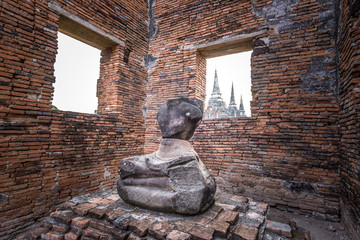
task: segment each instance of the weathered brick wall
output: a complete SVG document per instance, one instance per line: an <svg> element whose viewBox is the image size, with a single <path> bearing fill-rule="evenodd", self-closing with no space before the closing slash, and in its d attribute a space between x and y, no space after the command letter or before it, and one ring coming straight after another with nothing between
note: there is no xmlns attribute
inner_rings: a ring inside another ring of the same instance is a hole
<svg viewBox="0 0 360 240"><path fill-rule="evenodd" d="M201 44L207 44L244 34L263 32L254 39L254 52L251 59L252 69L252 86L253 100L251 104L253 114L252 118L242 119L207 120L200 126L193 141L200 156L217 178L218 185L236 194L250 195L256 199L265 201L283 209L298 210L307 214L314 214L325 219L338 220L339 208L339 200L338 151L339 135L337 125L338 115L337 92L337 72L335 38L337 23L335 1L300 1L296 0L276 1L190 1L168 1L158 0L153 2L150 14L153 18L151 27L155 30L150 43L148 60L149 76L147 106L145 152L150 152L157 148L160 136L156 121L156 114L158 107L166 98L178 96L198 97L204 99L205 91L205 60L195 48Z"/></svg>
<svg viewBox="0 0 360 240"><path fill-rule="evenodd" d="M143 1L93 1L59 0L55 1L60 7L101 30L116 37L125 43L102 51L101 70L98 89L99 103L99 112L107 115L93 115L51 111L54 76L54 65L57 48L57 35L60 14L49 7L49 0L29 1L5 0L0 2L0 179L0 239L7 239L33 223L54 205L79 193L111 188L115 183L117 163L122 157L143 152L144 118L141 111L145 96L146 72L142 62L147 50L147 3Z"/></svg>
<svg viewBox="0 0 360 240"><path fill-rule="evenodd" d="M55 0L60 7L107 33L119 38L124 43L102 51L98 89L98 115L50 111L53 87L59 13L49 8L49 0L29 1L4 0L0 2L0 227L0 239L7 239L20 231L48 212L52 206L78 194L111 188L115 184L117 164L121 158L144 152L150 152L157 148L160 138L156 117L158 106L168 97L183 96L205 98L205 59L196 48L201 44L208 44L240 35L260 32L253 41L254 51L252 58L252 118L205 120L194 135L193 143L200 156L216 177L218 186L236 194L246 195L281 208L318 216L327 219L338 220L339 209L340 181L338 174L339 150L341 157L341 175L344 186L343 220L355 226L359 216L359 103L358 38L359 32L358 13L353 13L350 2L343 0L339 40L340 70L338 74L335 40L337 25L337 1L313 0L260 0L242 1L220 0L203 1L187 0L178 1L150 0L149 13L146 1L97 1ZM339 123L338 86L337 75L340 75L340 119ZM150 40L148 44L148 28Z"/></svg>
<svg viewBox="0 0 360 240"><path fill-rule="evenodd" d="M340 67L340 88L339 92L340 106L340 117L339 121L341 138L340 150L341 162L341 179L343 184L342 205L342 219L349 232L353 239L360 239L360 60L360 1L347 1L343 0L341 3L341 14L339 32L339 45Z"/></svg>

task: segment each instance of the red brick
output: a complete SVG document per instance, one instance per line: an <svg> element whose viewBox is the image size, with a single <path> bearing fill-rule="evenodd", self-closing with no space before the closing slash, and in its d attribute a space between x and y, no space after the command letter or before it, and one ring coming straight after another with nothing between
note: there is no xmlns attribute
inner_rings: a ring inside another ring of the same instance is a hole
<svg viewBox="0 0 360 240"><path fill-rule="evenodd" d="M277 233L283 236L287 237L292 238L291 227L287 224L282 223L278 222L271 221L267 221L266 226L266 230L270 231L271 232Z"/></svg>
<svg viewBox="0 0 360 240"><path fill-rule="evenodd" d="M257 238L258 233L258 229L253 227L248 226L240 224L236 229L233 234L233 236L240 237L240 239L249 240L256 240Z"/></svg>
<svg viewBox="0 0 360 240"><path fill-rule="evenodd" d="M227 237L226 236L230 227L230 224L227 222L215 220L208 225L213 229L214 229L215 233L214 232L215 236L223 237Z"/></svg>
<svg viewBox="0 0 360 240"><path fill-rule="evenodd" d="M104 234L100 231L92 228L87 227L89 228L84 229L82 232L84 236L90 237L98 239Z"/></svg>
<svg viewBox="0 0 360 240"><path fill-rule="evenodd" d="M195 225L189 232L191 235L193 239L198 240L209 240L213 239L214 231L215 230L209 227L204 227L199 225Z"/></svg>
<svg viewBox="0 0 360 240"><path fill-rule="evenodd" d="M191 228L192 229L195 225L195 223L187 221L177 221L176 223L175 221L176 228L180 231L185 232L189 232Z"/></svg>
<svg viewBox="0 0 360 240"><path fill-rule="evenodd" d="M77 217L73 219L72 220L71 225L77 226L78 227L82 229L84 229L88 227L90 220L89 218Z"/></svg>
<svg viewBox="0 0 360 240"><path fill-rule="evenodd" d="M149 234L153 236L158 239L165 239L165 238L170 231L174 228L174 225L164 222L155 222L148 230Z"/></svg>
<svg viewBox="0 0 360 240"><path fill-rule="evenodd" d="M123 209L115 209L111 211L108 211L106 214L106 219L111 222L112 222L117 218L121 216L126 213Z"/></svg>
<svg viewBox="0 0 360 240"><path fill-rule="evenodd" d="M64 239L64 235L55 233L53 232L49 232L45 234L42 234L41 237L46 240L62 240Z"/></svg>
<svg viewBox="0 0 360 240"><path fill-rule="evenodd" d="M84 203L77 205L72 208L76 214L81 215L79 216L84 216L88 214L88 213L92 208L96 207L96 204L92 203Z"/></svg>
<svg viewBox="0 0 360 240"><path fill-rule="evenodd" d="M141 238L132 233L131 233L127 239L130 240L141 240Z"/></svg>
<svg viewBox="0 0 360 240"><path fill-rule="evenodd" d="M189 240L191 239L191 235L183 232L181 232L177 230L173 230L173 231L169 233L169 234L166 238L166 240Z"/></svg>
<svg viewBox="0 0 360 240"><path fill-rule="evenodd" d="M227 210L221 212L217 219L219 221L227 222L231 224L233 224L238 220L239 216L238 212Z"/></svg>
<svg viewBox="0 0 360 240"><path fill-rule="evenodd" d="M102 219L109 210L105 207L97 207L90 209L88 213L92 216L98 219Z"/></svg>
<svg viewBox="0 0 360 240"><path fill-rule="evenodd" d="M138 236L143 237L147 234L149 228L154 222L154 220L150 219L145 219L141 220L136 220L132 221L129 225L129 230L130 230L137 234Z"/></svg>
<svg viewBox="0 0 360 240"><path fill-rule="evenodd" d="M68 233L66 233L64 237L65 240L78 240L79 238L79 236L74 233L70 232Z"/></svg>
<svg viewBox="0 0 360 240"><path fill-rule="evenodd" d="M69 228L67 225L57 225L55 223L52 227L52 230L57 232L64 233L68 232Z"/></svg>

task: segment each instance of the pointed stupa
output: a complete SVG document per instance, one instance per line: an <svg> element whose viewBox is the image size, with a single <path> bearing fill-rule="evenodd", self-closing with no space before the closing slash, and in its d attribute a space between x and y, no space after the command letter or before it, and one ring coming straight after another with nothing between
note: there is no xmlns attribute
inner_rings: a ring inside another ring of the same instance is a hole
<svg viewBox="0 0 360 240"><path fill-rule="evenodd" d="M223 100L221 95L222 95L220 91L219 82L216 68L215 70L215 74L214 79L213 90L210 99L209 99L207 108L204 115L205 119L212 118L222 118L227 117L227 113L226 104Z"/></svg>
<svg viewBox="0 0 360 240"><path fill-rule="evenodd" d="M235 101L234 92L233 81L232 83L231 94L230 101L230 105L236 105Z"/></svg>
<svg viewBox="0 0 360 240"><path fill-rule="evenodd" d="M241 93L240 104L239 109L240 117L246 117L244 108L242 95Z"/></svg>
<svg viewBox="0 0 360 240"><path fill-rule="evenodd" d="M232 84L231 93L230 102L227 110L228 112L228 116L231 117L238 117L239 115L240 114L238 108L237 110L237 106L235 102L234 91L233 82Z"/></svg>
<svg viewBox="0 0 360 240"><path fill-rule="evenodd" d="M220 88L219 85L217 73L217 69L215 67L215 74L214 79L213 90L211 95L212 97L215 96L221 96Z"/></svg>

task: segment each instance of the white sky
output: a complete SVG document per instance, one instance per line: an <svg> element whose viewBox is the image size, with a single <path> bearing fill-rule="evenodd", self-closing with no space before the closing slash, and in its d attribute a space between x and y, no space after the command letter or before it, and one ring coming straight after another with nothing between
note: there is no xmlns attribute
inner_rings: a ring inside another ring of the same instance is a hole
<svg viewBox="0 0 360 240"><path fill-rule="evenodd" d="M58 53L56 57L55 68L55 73L56 81L54 85L54 96L52 104L60 110L87 113L93 113L97 108L98 103L96 95L97 81L99 77L100 63L100 50L83 43L59 32L58 35Z"/></svg>
<svg viewBox="0 0 360 240"><path fill-rule="evenodd" d="M249 52L245 52L234 54L213 58L207 59L206 86L206 107L211 94L213 89L215 69L216 66L218 77L220 90L222 94L223 99L226 103L228 105L230 101L231 91L231 87L232 81L234 84L234 91L235 101L239 108L240 100L240 95L242 94L245 112L248 117L251 116L250 111L250 102L252 98L251 93L251 67L250 65L251 51L247 51Z"/></svg>
<svg viewBox="0 0 360 240"><path fill-rule="evenodd" d="M96 95L97 81L99 77L100 61L100 50L83 43L59 32L58 35L58 52L55 65L55 71L56 81L54 85L54 92L53 105L60 110L87 113L94 113L98 104ZM234 83L235 102L239 107L240 101L240 95L242 94L246 115L250 117L251 84L250 61L251 52L246 52L207 59L206 105L210 97L213 86L215 65L217 70L220 88L224 101L229 105L231 90L231 84Z"/></svg>

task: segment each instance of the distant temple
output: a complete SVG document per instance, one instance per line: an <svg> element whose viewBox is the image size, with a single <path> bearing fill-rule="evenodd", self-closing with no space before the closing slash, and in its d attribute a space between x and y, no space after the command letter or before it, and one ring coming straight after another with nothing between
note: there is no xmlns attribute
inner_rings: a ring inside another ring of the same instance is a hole
<svg viewBox="0 0 360 240"><path fill-rule="evenodd" d="M215 68L215 72L213 90L206 109L204 115L205 119L222 118L242 117L246 117L244 108L243 103L242 97L241 95L239 109L238 109L235 101L233 84L232 83L230 102L228 107L226 107L226 103L223 101L222 96L219 85L217 73L217 71Z"/></svg>

